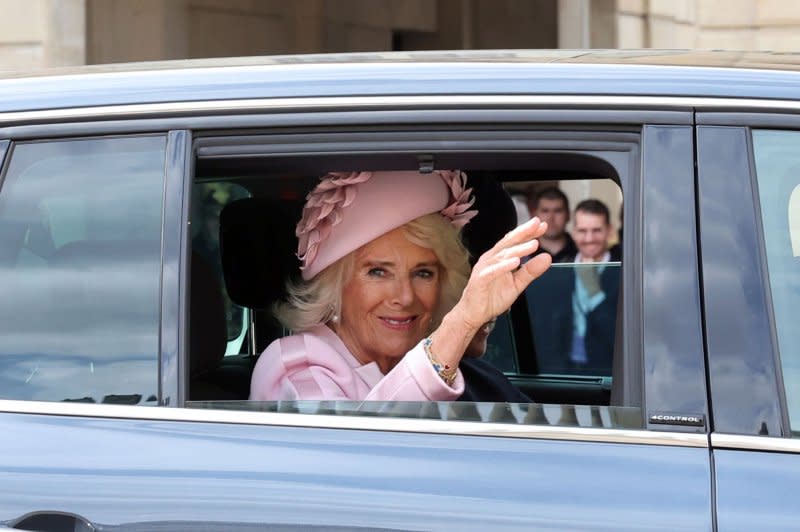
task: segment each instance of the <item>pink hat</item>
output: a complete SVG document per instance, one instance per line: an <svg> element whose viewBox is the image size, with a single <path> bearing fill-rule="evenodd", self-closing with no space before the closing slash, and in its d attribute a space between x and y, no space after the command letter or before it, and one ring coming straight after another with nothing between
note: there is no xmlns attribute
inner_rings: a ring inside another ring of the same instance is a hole
<svg viewBox="0 0 800 532"><path fill-rule="evenodd" d="M459 228L465 225L478 211L468 210L474 201L471 195L472 189L466 189L466 175L462 172L441 170L426 174L413 171L396 171L328 173L308 195L301 219L295 232L299 239L298 257L302 262L302 278L309 280L334 262L378 237L423 215L439 212Z"/></svg>

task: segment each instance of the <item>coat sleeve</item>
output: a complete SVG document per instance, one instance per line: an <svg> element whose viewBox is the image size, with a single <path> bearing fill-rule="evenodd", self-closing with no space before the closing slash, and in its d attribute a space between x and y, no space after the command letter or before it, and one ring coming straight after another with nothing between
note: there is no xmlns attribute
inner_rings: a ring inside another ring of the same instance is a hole
<svg viewBox="0 0 800 532"><path fill-rule="evenodd" d="M464 391L463 377L459 371L452 388L443 382L430 363L421 342L405 355L397 365L364 395L359 393L358 376L336 351L322 342L299 336L290 336L273 342L261 355L252 375L250 399L263 401L278 400L362 400L385 401L448 401L457 399Z"/></svg>
<svg viewBox="0 0 800 532"><path fill-rule="evenodd" d="M354 382L355 375L334 349L313 337L306 335L294 335L279 339L271 343L261 355L254 369L251 381L250 399L262 401L285 400L322 400L355 399L357 387Z"/></svg>
<svg viewBox="0 0 800 532"><path fill-rule="evenodd" d="M447 385L437 373L428 359L422 341L401 359L400 363L394 368L370 391L365 400L400 401L450 401L455 400L464 392L464 379L459 369L452 387Z"/></svg>

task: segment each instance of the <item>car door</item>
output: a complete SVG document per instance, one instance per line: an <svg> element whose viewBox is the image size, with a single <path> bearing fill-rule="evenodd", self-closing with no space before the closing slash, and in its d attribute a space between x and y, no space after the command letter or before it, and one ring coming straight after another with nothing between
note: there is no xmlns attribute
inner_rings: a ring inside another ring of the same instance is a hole
<svg viewBox="0 0 800 532"><path fill-rule="evenodd" d="M677 117L675 125L651 125L635 111L623 119L637 138L635 157L630 158L625 251L629 266L624 276L629 303L623 308L626 348L620 362L630 367L607 408L565 405L498 406L472 420L462 419L452 405L436 405L437 419L349 412L334 405L313 405L312 411L242 411L247 405L217 403L179 409L186 397L188 346L188 201L192 172L188 130L163 136L161 199L156 297L145 302L156 327L143 327L150 340L150 386L156 390L154 407L60 401L74 396L16 396L9 391L0 405L0 421L8 437L0 445L0 524L46 530L68 523L77 527L148 529L158 526L174 529L261 529L265 528L418 529L707 529L711 527L711 475L706 432L706 401L696 264L696 253L691 119L688 112ZM0 201L9 194L15 149L6 164ZM99 391L95 402L119 402L134 394ZM33 366L16 380L22 389L44 369ZM94 375L95 359L79 358L83 377ZM457 121L458 111L437 114L442 124ZM413 121L436 125L434 116L414 114ZM603 123L586 122L586 130L603 130ZM492 109L483 109L483 124L491 121ZM297 124L309 124L309 116L297 113ZM283 109L281 124L291 123L292 116ZM80 281L91 287L102 275ZM133 375L123 368L118 383ZM149 393L139 393L143 402L151 401ZM581 124L579 112L569 122ZM91 316L104 318L96 307Z"/></svg>
<svg viewBox="0 0 800 532"><path fill-rule="evenodd" d="M797 149L800 144L800 119L780 111L791 104L776 103L771 113L723 112L698 113L698 179L702 260L711 399L714 423L712 438L717 523L721 530L783 530L795 527L797 515L790 489L800 477L800 448L794 438L799 425L797 404L798 382L797 365L798 341L795 312L800 299L798 263L798 164Z"/></svg>
<svg viewBox="0 0 800 532"><path fill-rule="evenodd" d="M283 522L320 524L342 523L341 504L346 504L349 526L374 525L401 528L629 528L708 529L712 527L711 472L707 442L705 377L698 275L691 114L679 115L675 125L641 125L641 115L619 113L636 140L630 160L622 156L629 180L626 184L626 252L632 267L626 271L625 354L618 362L630 368L613 395L613 407L561 404L518 407L495 405L469 418L458 405L435 405L433 416L426 406L383 404L370 407L337 403L243 403L203 400L190 403L209 419L226 419L220 410L251 410L229 414L231 419L272 426L290 424L297 429L285 433L286 444L299 443L315 466L323 495L312 489L294 493L277 514ZM280 168L283 181L292 175L292 162L279 156L288 153L308 167L315 156L333 159L341 166L354 169L353 154L379 165L389 145L409 160L446 160L436 148L439 143L466 161L471 150L479 154L481 139L496 150L503 140L522 152L528 137L546 138L550 153L534 142L528 149L539 157L589 149L575 135L588 130L608 151L623 152L618 127L595 123L580 127L580 113L567 113L571 143L536 120L536 112L519 112L512 137L495 119L491 132L470 130L468 151L458 128L459 113L436 113L450 130L425 137L434 115L416 112L412 132L393 136L389 126L374 128L359 115L360 125L338 136L325 129L293 129L291 138L281 133L237 137L197 136L198 178L211 180L226 164L251 178L256 170L236 164L236 157L252 159L260 156ZM369 486L370 507L349 501L335 483L336 477L346 486ZM304 481L290 452L279 452L281 473L292 482ZM444 517L419 507L418 493L423 493L433 507L454 509ZM268 479L277 464L267 455L254 466ZM343 440L356 446L358 459L329 453L331 448L344 449ZM321 506L324 496L335 498L337 510ZM317 513L300 515L305 504L317 508ZM663 502L680 509L663 514ZM377 478L369 483L364 471L374 471ZM258 504L271 509L275 506L261 499ZM276 434L274 426L263 438ZM402 112L393 117L403 123Z"/></svg>

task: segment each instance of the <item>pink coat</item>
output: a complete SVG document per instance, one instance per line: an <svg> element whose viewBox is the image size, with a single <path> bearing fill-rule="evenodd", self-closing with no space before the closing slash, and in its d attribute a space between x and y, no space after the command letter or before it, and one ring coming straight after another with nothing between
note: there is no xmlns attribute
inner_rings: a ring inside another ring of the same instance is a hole
<svg viewBox="0 0 800 532"><path fill-rule="evenodd" d="M252 375L250 399L263 401L284 400L337 400L416 401L448 401L457 399L464 391L464 382L460 370L452 387L446 385L433 368L421 343L408 352L388 374L382 374L376 363L362 364L351 354L337 335L327 326L322 325L305 332L276 340L269 345L259 358Z"/></svg>

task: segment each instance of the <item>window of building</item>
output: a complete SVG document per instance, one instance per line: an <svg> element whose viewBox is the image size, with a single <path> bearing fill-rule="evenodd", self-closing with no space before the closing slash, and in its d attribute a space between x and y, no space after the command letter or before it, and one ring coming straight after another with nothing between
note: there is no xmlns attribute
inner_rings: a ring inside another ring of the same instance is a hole
<svg viewBox="0 0 800 532"><path fill-rule="evenodd" d="M10 153L10 162L0 190L0 270L3 280L0 299L0 398L11 399L157 405L158 375L159 293L164 167L166 138L162 136L142 137L17 143Z"/></svg>

